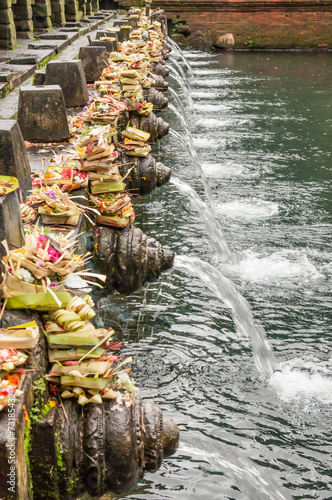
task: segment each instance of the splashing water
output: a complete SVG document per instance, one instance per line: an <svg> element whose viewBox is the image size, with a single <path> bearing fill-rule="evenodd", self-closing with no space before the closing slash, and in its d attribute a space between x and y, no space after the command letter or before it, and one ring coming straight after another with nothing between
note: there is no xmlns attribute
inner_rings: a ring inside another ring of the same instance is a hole
<svg viewBox="0 0 332 500"><path fill-rule="evenodd" d="M273 282L287 278L288 282L306 279L312 279L316 280L322 278L322 275L310 261L305 253L297 250L286 250L279 251L267 256L259 254L250 250L244 251L244 258L238 262L236 269L244 279L254 282Z"/></svg>
<svg viewBox="0 0 332 500"><path fill-rule="evenodd" d="M175 41L170 38L167 39L169 40L167 40L169 44L173 49L175 53L176 54L182 59L187 68L190 75L190 76L194 76L193 75L192 69L187 59L184 55L183 52L179 46Z"/></svg>
<svg viewBox="0 0 332 500"><path fill-rule="evenodd" d="M188 88L186 83L174 68L169 68L170 71L169 76L175 80L179 85L188 103L190 108L194 109L194 105L192 99L190 89Z"/></svg>
<svg viewBox="0 0 332 500"><path fill-rule="evenodd" d="M189 141L189 146L183 137L179 133L172 129L168 132L175 137L183 144L190 155L197 172L201 179L203 186L205 194L206 194L207 202L210 206L213 202L213 198L211 190L204 172L203 170L196 151L190 131L188 135Z"/></svg>
<svg viewBox="0 0 332 500"><path fill-rule="evenodd" d="M215 218L207 204L203 201L195 190L181 179L176 177L172 176L170 182L175 185L178 189L188 197L192 206L198 213L201 219L204 224L212 246L216 252L219 260L217 261L235 263L235 258L228 245L223 232L218 222Z"/></svg>
<svg viewBox="0 0 332 500"><path fill-rule="evenodd" d="M320 360L307 360L300 358L296 358L279 364L270 380L270 384L277 393L280 399L286 402L296 401L300 403L305 403L311 408L316 402L328 405L332 405L332 367L322 363Z"/></svg>
<svg viewBox="0 0 332 500"><path fill-rule="evenodd" d="M279 208L277 203L253 198L254 199L238 200L227 203L217 205L217 212L221 214L230 218L242 218L248 220L259 220L269 218L274 216L279 213Z"/></svg>
<svg viewBox="0 0 332 500"><path fill-rule="evenodd" d="M218 472L222 471L225 475L233 479L235 483L248 499L257 500L291 500L290 495L275 482L271 475L264 472L252 461L246 457L239 451L212 440L206 436L202 437L198 432L190 432L190 443L182 442L180 445L179 451L186 455L190 455L195 461L201 462L209 464L213 472ZM222 485L219 484L217 488L221 494L212 498L226 498L222 493ZM192 498L196 498L197 485L194 483L194 489L190 493ZM209 492L209 485L202 484L202 488ZM209 484L213 477L209 476ZM201 498L199 491L197 496ZM218 484L218 477L215 478Z"/></svg>
<svg viewBox="0 0 332 500"><path fill-rule="evenodd" d="M275 362L273 352L271 346L268 341L264 328L260 325L256 325L253 316L251 309L248 303L236 289L233 283L214 267L198 258L187 256L176 256L175 261L175 266L179 269L199 278L221 301L231 308L237 333L245 336L249 336L251 342L254 360L257 370L263 378L269 379L273 375Z"/></svg>
<svg viewBox="0 0 332 500"><path fill-rule="evenodd" d="M181 65L174 59L170 59L170 64L174 64L179 74L182 76L183 80L187 82L187 87L190 88L190 82Z"/></svg>

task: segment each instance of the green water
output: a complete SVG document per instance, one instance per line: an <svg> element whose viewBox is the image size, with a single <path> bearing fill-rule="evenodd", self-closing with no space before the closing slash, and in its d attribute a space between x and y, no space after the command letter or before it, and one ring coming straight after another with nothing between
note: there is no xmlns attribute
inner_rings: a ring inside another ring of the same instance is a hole
<svg viewBox="0 0 332 500"><path fill-rule="evenodd" d="M127 352L135 356L134 377L143 397L153 399L180 426L181 442L177 455L166 460L158 472L148 475L126 499L248 499L289 498L332 499L331 449L332 425L331 297L332 189L331 141L332 129L332 60L330 54L250 54L185 52L194 72L190 87L196 115L192 112L174 79L168 80L183 100L199 157L213 195L213 213L220 223L238 263L221 268L251 305L256 322L264 327L276 359L276 372L269 381L262 381L255 368L249 339L236 333L232 314L200 280L175 268L144 289L126 298L114 294L103 316L118 320L123 329ZM216 265L206 229L186 197L171 183L136 201L137 225L182 256L194 256ZM161 140L160 153L176 158L159 158L204 197L204 190L187 151L172 135ZM185 133L175 113L161 114L177 132Z"/></svg>

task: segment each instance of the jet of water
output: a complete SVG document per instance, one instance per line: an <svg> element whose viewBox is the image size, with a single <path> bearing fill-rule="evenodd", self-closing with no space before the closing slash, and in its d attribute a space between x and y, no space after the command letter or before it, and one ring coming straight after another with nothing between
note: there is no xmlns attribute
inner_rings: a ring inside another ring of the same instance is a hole
<svg viewBox="0 0 332 500"><path fill-rule="evenodd" d="M184 55L183 52L179 46L175 41L170 38L168 38L168 42L169 44L173 49L176 55L177 54L182 59L187 68L189 72L190 76L193 76L193 72L191 67L188 61Z"/></svg>
<svg viewBox="0 0 332 500"><path fill-rule="evenodd" d="M179 451L183 455L190 456L193 461L197 463L205 462L210 464L212 468L212 472L218 472L222 471L225 475L234 480L236 485L245 496L245 498L253 500L291 500L291 497L285 489L279 486L269 470L264 471L242 453L240 449L228 446L196 431L191 431L182 435ZM196 498L195 494L192 490L190 499L194 500ZM214 476L214 480L218 481L218 476ZM209 475L205 480L209 481Z"/></svg>
<svg viewBox="0 0 332 500"><path fill-rule="evenodd" d="M208 205L203 201L195 190L185 182L179 178L172 176L170 182L175 185L178 189L188 197L192 206L198 213L205 226L206 231L209 237L210 242L216 253L219 262L224 262L235 263L235 257L228 245L223 232L218 222L215 218Z"/></svg>
<svg viewBox="0 0 332 500"><path fill-rule="evenodd" d="M224 276L221 272L211 265L198 258L185 255L187 256L176 256L175 261L176 268L197 277L224 303L231 308L237 333L250 337L254 361L257 369L261 376L266 379L270 379L274 372L274 367L275 363L274 356L271 346L266 336L266 332L262 326L256 324L250 306L243 296L237 291L232 281Z"/></svg>
<svg viewBox="0 0 332 500"><path fill-rule="evenodd" d="M180 86L183 93L189 104L190 108L193 108L194 106L190 93L190 89L188 88L186 83L182 78L180 74L173 68L169 66L170 74L169 72L170 77L174 79Z"/></svg>
<svg viewBox="0 0 332 500"><path fill-rule="evenodd" d="M183 144L190 155L192 159L195 168L202 181L203 186L207 199L207 203L211 206L213 198L211 190L204 172L201 166L193 140L189 130L188 138L189 140L189 145L185 140L179 133L172 129L168 132L175 137ZM182 118L181 115L178 117ZM172 107L169 108L172 109Z"/></svg>
<svg viewBox="0 0 332 500"><path fill-rule="evenodd" d="M178 63L176 59L172 58L168 61L170 61L170 64L175 66L178 72L182 77L182 79L187 83L187 87L189 90L191 86L189 80L181 65Z"/></svg>

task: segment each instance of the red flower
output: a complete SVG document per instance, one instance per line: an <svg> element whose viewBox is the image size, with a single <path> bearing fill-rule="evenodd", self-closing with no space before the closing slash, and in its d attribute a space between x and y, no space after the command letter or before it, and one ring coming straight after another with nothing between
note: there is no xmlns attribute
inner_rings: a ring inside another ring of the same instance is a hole
<svg viewBox="0 0 332 500"><path fill-rule="evenodd" d="M66 168L62 170L62 177L65 179L71 178L72 174L72 169L70 168Z"/></svg>

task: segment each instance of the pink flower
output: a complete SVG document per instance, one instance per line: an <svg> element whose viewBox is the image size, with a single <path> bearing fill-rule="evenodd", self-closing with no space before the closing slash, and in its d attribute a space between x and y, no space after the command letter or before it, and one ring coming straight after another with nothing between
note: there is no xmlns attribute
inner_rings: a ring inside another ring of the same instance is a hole
<svg viewBox="0 0 332 500"><path fill-rule="evenodd" d="M61 257L62 253L55 250L54 248L50 247L48 249L48 253L51 260L55 261L59 258Z"/></svg>

